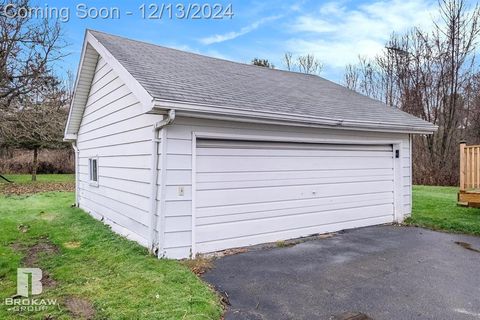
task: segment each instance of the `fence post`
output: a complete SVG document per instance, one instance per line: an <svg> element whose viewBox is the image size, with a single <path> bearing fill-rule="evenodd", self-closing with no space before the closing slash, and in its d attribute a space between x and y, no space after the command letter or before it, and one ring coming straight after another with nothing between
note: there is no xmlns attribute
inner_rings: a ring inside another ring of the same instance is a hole
<svg viewBox="0 0 480 320"><path fill-rule="evenodd" d="M465 169L466 165L465 160L465 148L466 144L465 141L461 141L460 144L460 159L459 166L460 170L459 175L460 186L459 187L460 191L465 191L466 188L465 183L465 177L466 173Z"/></svg>

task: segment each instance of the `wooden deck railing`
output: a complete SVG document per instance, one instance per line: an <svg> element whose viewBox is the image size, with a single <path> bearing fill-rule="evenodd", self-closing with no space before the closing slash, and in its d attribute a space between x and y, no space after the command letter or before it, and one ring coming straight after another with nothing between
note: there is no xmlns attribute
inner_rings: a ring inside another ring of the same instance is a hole
<svg viewBox="0 0 480 320"><path fill-rule="evenodd" d="M460 146L460 190L463 191L473 189L480 189L480 145L472 145L468 146L464 143L461 143Z"/></svg>

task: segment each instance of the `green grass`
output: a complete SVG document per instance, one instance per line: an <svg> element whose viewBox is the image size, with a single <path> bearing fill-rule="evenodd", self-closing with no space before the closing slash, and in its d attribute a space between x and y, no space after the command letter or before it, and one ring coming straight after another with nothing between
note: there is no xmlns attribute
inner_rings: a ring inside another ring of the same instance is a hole
<svg viewBox="0 0 480 320"><path fill-rule="evenodd" d="M37 182L74 182L74 174L38 174L36 183ZM17 184L34 183L36 182L31 181L31 175L27 174L4 174L3 176ZM0 178L0 184L8 182Z"/></svg>
<svg viewBox="0 0 480 320"><path fill-rule="evenodd" d="M480 209L461 207L457 206L457 196L458 188L454 187L418 186L413 186L413 208L412 216L405 221L409 224L420 226L437 230L442 230L450 232L463 233L476 235L480 235Z"/></svg>
<svg viewBox="0 0 480 320"><path fill-rule="evenodd" d="M52 192L26 196L0 196L0 319L48 319L69 319L73 317L63 302L70 297L79 297L91 302L96 312L95 319L219 319L222 313L222 309L216 294L186 267L177 261L169 260L159 260L149 255L144 248L113 233L102 223L93 219L80 209L70 207L74 200L73 194L68 192ZM22 266L22 259L25 253L18 246L29 246L46 237L59 248L58 254L43 255L38 261L38 265L56 281L56 285L48 288L40 295L33 297L58 299L59 305L46 311L15 314L3 305L4 299L16 294L16 268ZM21 229L28 229L24 233Z"/></svg>
<svg viewBox="0 0 480 320"><path fill-rule="evenodd" d="M106 226L79 209L69 207L74 200L73 192L51 192L25 196L0 196L0 319L47 319L69 319L74 317L64 304L66 300L74 296L91 302L95 310L95 319L221 319L222 309L215 293L183 264L173 260L159 260L150 256L144 248L115 234ZM456 202L457 187L413 186L413 214L405 223L433 229L480 235L480 209L457 207ZM23 266L22 260L28 252L20 249L28 247L47 237L59 249L58 254L41 255L37 263L57 284L46 288L43 293L35 298L58 299L58 305L45 311L16 313L7 310L7 306L3 305L4 298L16 294L16 269ZM73 175L39 175L39 182L62 182L73 181ZM17 183L29 183L29 175L7 175Z"/></svg>

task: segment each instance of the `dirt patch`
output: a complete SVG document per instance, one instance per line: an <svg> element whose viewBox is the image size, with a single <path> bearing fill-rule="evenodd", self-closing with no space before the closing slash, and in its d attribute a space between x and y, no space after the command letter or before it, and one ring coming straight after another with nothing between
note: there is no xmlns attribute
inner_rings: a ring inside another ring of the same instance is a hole
<svg viewBox="0 0 480 320"><path fill-rule="evenodd" d="M43 270L42 278L41 281L43 288L52 288L57 286L58 282L52 278L50 274L46 271Z"/></svg>
<svg viewBox="0 0 480 320"><path fill-rule="evenodd" d="M75 186L74 182L37 182L35 183L28 183L22 184L10 183L0 184L0 194L13 195L33 194L42 192L61 191L65 191L72 192L75 190Z"/></svg>
<svg viewBox="0 0 480 320"><path fill-rule="evenodd" d="M31 245L27 245L20 243L14 243L10 246L13 250L22 252L25 256L21 262L22 266L27 267L37 267L39 260L42 256L46 256L60 253L59 252L59 248L54 244L47 238L39 238L35 244Z"/></svg>
<svg viewBox="0 0 480 320"><path fill-rule="evenodd" d="M473 246L469 243L457 241L454 243L468 250L475 252L480 253L480 250L472 247Z"/></svg>
<svg viewBox="0 0 480 320"><path fill-rule="evenodd" d="M49 240L45 238L41 238L37 243L29 247L25 257L22 261L25 266L32 267L37 266L39 260L42 256L46 256L60 253L58 247Z"/></svg>
<svg viewBox="0 0 480 320"><path fill-rule="evenodd" d="M83 298L77 297L68 297L65 301L65 306L69 311L75 318L88 319L92 319L95 317L96 313L92 303L88 300Z"/></svg>
<svg viewBox="0 0 480 320"><path fill-rule="evenodd" d="M181 261L182 264L186 266L194 273L199 276L203 274L209 270L213 268L213 259L211 258L199 256L200 257L198 257L194 259L190 259Z"/></svg>
<svg viewBox="0 0 480 320"><path fill-rule="evenodd" d="M10 246L13 250L21 252L24 254L24 258L22 259L21 264L24 267L39 267L39 261L41 257L51 255L58 254L60 249L47 238L41 238L34 244L29 246L21 243L14 243ZM43 271L41 283L46 288L52 288L57 285L57 281L52 278L48 271L42 270Z"/></svg>

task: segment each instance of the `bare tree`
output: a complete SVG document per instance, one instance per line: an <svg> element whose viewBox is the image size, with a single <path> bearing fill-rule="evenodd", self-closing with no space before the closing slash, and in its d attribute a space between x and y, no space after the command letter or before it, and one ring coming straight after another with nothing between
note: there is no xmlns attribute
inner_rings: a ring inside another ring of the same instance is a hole
<svg viewBox="0 0 480 320"><path fill-rule="evenodd" d="M382 52L375 58L367 61L360 59L357 65L347 66L344 81L348 87L375 98L438 125L439 129L434 135L417 137L413 140L415 151L413 160L414 178L415 183L438 184L455 184L458 178L458 157L457 144L460 139L471 137L469 133L476 112L480 111L478 105L480 99L476 92L479 82L475 71L477 42L480 31L479 24L480 11L477 5L471 10L465 6L465 0L442 0L439 4L440 22L434 22L434 31L428 32L415 28L401 35L393 34Z"/></svg>
<svg viewBox="0 0 480 320"><path fill-rule="evenodd" d="M297 61L300 72L308 74L319 74L323 67L320 61L312 54L308 54L304 55L297 58Z"/></svg>
<svg viewBox="0 0 480 320"><path fill-rule="evenodd" d="M0 108L10 108L14 100L22 97L41 87L50 85L56 80L52 72L53 64L64 56L62 50L65 46L61 36L60 24L56 21L44 19L39 21L28 16L22 16L22 8L30 8L29 0L9 0L0 4L0 12L7 12L0 15Z"/></svg>
<svg viewBox="0 0 480 320"><path fill-rule="evenodd" d="M383 84L382 82L381 71L376 61L359 55L357 64L350 64L346 66L344 76L344 84L348 88L379 100L384 100Z"/></svg>
<svg viewBox="0 0 480 320"><path fill-rule="evenodd" d="M359 84L360 71L357 65L352 64L348 64L345 68L344 77L344 85L348 88L355 91L359 92L360 91Z"/></svg>
<svg viewBox="0 0 480 320"><path fill-rule="evenodd" d="M293 71L295 67L295 63L293 60L293 55L291 52L287 52L285 53L284 54L283 61L285 68L289 71Z"/></svg>
<svg viewBox="0 0 480 320"><path fill-rule="evenodd" d="M2 126L0 128L0 147L20 148L32 151L33 155L32 164L32 181L35 181L38 167L38 151L43 148L55 149L56 148L65 148L69 145L62 142L63 135L63 131L68 113L68 107L70 96L68 91L56 86L50 89L48 93L43 92L41 101L31 100L27 101L23 100L23 106L14 111L1 111L3 120Z"/></svg>
<svg viewBox="0 0 480 320"><path fill-rule="evenodd" d="M30 2L26 0L7 0L0 3L0 38L0 148L21 148L33 151L33 165L32 180L35 180L38 161L38 149L47 147L52 148L62 146L62 131L66 117L66 108L67 102L71 97L63 87L61 82L53 71L56 62L65 56L64 52L65 44L58 21L45 19L35 19L24 13L30 10Z"/></svg>
<svg viewBox="0 0 480 320"><path fill-rule="evenodd" d="M283 63L285 67L288 71L295 71L304 73L309 74L319 74L323 68L323 66L319 59L318 59L312 54L301 55L294 58L292 52L286 52L283 57Z"/></svg>

